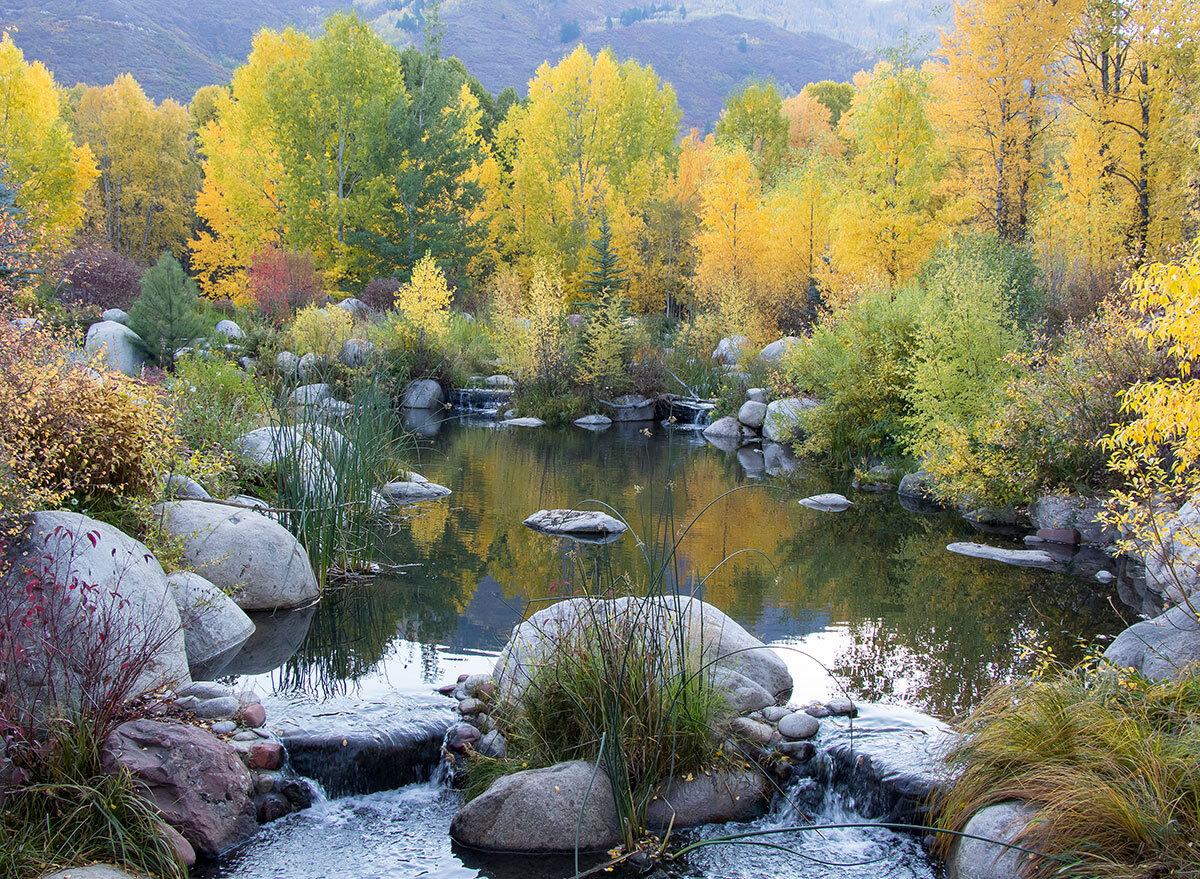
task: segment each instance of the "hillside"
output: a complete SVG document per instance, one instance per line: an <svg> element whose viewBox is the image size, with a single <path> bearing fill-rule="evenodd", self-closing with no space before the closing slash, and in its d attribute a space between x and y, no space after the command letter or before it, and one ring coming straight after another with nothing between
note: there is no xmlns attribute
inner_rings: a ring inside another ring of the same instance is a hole
<svg viewBox="0 0 1200 879"><path fill-rule="evenodd" d="M794 25L806 3L791 0L792 18L779 18L780 3L747 3L747 12L760 17L704 13L740 4L706 0L687 6L628 7L628 0L450 0L442 7L446 53L456 55L493 92L510 85L521 91L542 61L555 61L581 41L594 51L609 45L619 55L650 64L677 89L686 127L710 127L727 93L749 78L773 78L786 90L795 90L816 79L846 79L870 61L870 54L831 37L780 27L781 22ZM103 83L128 70L154 98L172 97L185 102L199 85L228 81L232 69L245 58L257 28L292 24L311 31L331 10L354 7L390 41L400 46L420 38L422 0L359 0L353 3L278 0L250 3L239 0L196 0L173 7L168 15L152 0L3 0L0 23L17 28L15 39L30 57L46 62L61 83Z"/></svg>

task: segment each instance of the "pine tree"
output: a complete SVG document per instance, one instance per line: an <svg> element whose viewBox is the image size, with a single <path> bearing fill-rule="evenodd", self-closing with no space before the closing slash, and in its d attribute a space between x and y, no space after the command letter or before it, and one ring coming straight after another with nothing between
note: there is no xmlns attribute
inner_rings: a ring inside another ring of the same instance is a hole
<svg viewBox="0 0 1200 879"><path fill-rule="evenodd" d="M620 258L613 247L611 228L606 215L600 218L599 237L592 243L593 251L588 258L594 268L584 276L583 289L593 307L599 306L608 293L621 294L628 283L627 278L623 276Z"/></svg>
<svg viewBox="0 0 1200 879"><path fill-rule="evenodd" d="M198 307L198 291L195 281L188 277L174 256L167 252L143 276L141 283L141 294L130 309L129 326L141 339L146 353L160 365L170 367L173 363L175 350L205 332L205 324Z"/></svg>

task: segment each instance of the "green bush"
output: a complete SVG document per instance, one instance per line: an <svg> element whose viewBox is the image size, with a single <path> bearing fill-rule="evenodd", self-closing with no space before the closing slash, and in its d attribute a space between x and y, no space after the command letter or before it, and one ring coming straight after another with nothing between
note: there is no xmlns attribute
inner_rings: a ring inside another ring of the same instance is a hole
<svg viewBox="0 0 1200 879"><path fill-rule="evenodd" d="M1079 671L1009 685L994 691L963 725L964 737L948 756L956 782L940 803L940 827L960 832L978 809L1014 799L1029 803L1036 813L1015 842L1040 854L1027 860L1025 875L1039 879L1144 879L1195 874L1200 825L1200 681L1194 672L1173 683L1154 683L1106 669L1096 672ZM952 840L940 834L943 853Z"/></svg>
<svg viewBox="0 0 1200 879"><path fill-rule="evenodd" d="M1007 242L995 236L976 232L960 232L936 248L919 273L918 282L924 289L937 291L952 287L962 287L964 283L977 283L994 292L1007 316L1026 331L1041 317L1046 297L1037 284L1038 271L1032 255L1027 248Z"/></svg>
<svg viewBox="0 0 1200 879"><path fill-rule="evenodd" d="M815 396L822 405L809 411L803 425L806 437L799 447L802 453L828 459L847 466L864 456L894 457L900 454L905 419L909 413L913 351L918 337L922 310L922 291L912 286L893 291L882 289L866 292L861 299L825 318L805 343L792 346L782 365L783 377L793 393Z"/></svg>
<svg viewBox="0 0 1200 879"><path fill-rule="evenodd" d="M258 425L264 410L265 391L253 378L222 357L193 353L177 361L175 376L170 386L177 432L192 450L208 452L231 449L237 437Z"/></svg>

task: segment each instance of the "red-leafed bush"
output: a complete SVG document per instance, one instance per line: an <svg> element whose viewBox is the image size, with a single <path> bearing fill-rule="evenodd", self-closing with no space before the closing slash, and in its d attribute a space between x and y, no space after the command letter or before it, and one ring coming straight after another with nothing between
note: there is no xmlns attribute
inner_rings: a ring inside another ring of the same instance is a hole
<svg viewBox="0 0 1200 879"><path fill-rule="evenodd" d="M113 308L128 310L140 293L140 281L145 269L128 257L118 252L103 250L94 252L77 252L71 255L71 261L76 264L69 277L69 286L64 292L64 299L82 305L93 305L102 310Z"/></svg>
<svg viewBox="0 0 1200 879"><path fill-rule="evenodd" d="M400 288L400 282L393 278L375 278L366 285L360 297L365 303L377 312L387 312L394 308L396 294Z"/></svg>
<svg viewBox="0 0 1200 879"><path fill-rule="evenodd" d="M321 289L321 281L311 253L267 248L252 256L248 269L248 278L251 295L266 317L277 325L281 324L295 312L314 301Z"/></svg>

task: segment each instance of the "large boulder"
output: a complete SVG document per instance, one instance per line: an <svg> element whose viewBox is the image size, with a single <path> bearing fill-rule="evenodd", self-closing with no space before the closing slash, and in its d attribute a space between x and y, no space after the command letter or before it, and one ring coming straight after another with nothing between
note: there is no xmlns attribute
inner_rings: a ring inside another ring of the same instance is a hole
<svg viewBox="0 0 1200 879"><path fill-rule="evenodd" d="M779 363L783 358L791 347L801 340L796 337L788 336L780 339L765 346L759 354L759 358L766 363L775 364Z"/></svg>
<svg viewBox="0 0 1200 879"><path fill-rule="evenodd" d="M435 381L431 379L419 379L408 382L403 393L403 407L408 409L427 410L440 408L444 405L445 399L441 386Z"/></svg>
<svg viewBox="0 0 1200 879"><path fill-rule="evenodd" d="M741 357L749 341L747 337L735 334L729 337L722 338L712 353L712 357L715 361L728 365L735 365Z"/></svg>
<svg viewBox="0 0 1200 879"><path fill-rule="evenodd" d="M965 837L960 837L953 844L946 862L948 879L1020 879L1023 857L1020 851L1002 843L1013 844L1035 814L1031 807L1018 801L1009 801L983 808L974 814L964 828Z"/></svg>
<svg viewBox="0 0 1200 879"><path fill-rule="evenodd" d="M798 438L800 427L804 413L818 405L816 401L808 398L787 398L774 401L767 405L762 426L762 431L765 438L775 442L787 442Z"/></svg>
<svg viewBox="0 0 1200 879"><path fill-rule="evenodd" d="M599 511L571 510L539 510L525 519L522 524L541 533L558 536L599 539L624 533L627 529L626 525L612 516Z"/></svg>
<svg viewBox="0 0 1200 879"><path fill-rule="evenodd" d="M1176 512L1165 518L1158 538L1149 542L1143 553L1147 587L1175 602L1186 601L1200 590L1200 503L1189 501Z"/></svg>
<svg viewBox="0 0 1200 879"><path fill-rule="evenodd" d="M676 778L669 784L655 792L647 810L647 824L649 829L661 832L671 827L676 830L714 823L739 822L749 821L761 816L769 803L773 789L770 778L757 765L747 769L722 770L707 774L691 774Z"/></svg>
<svg viewBox="0 0 1200 879"><path fill-rule="evenodd" d="M1082 543L1105 546L1115 543L1119 536L1115 527L1099 519L1105 508L1105 502L1098 498L1075 494L1065 495L1050 495L1039 498L1030 507L1029 516L1035 528L1058 530L1077 529Z"/></svg>
<svg viewBox="0 0 1200 879"><path fill-rule="evenodd" d="M371 313L371 308L365 302L360 299L351 297L336 303L335 307L347 312L357 321L365 321L370 319Z"/></svg>
<svg viewBox="0 0 1200 879"><path fill-rule="evenodd" d="M607 776L592 764L582 761L572 761L541 769L528 770L501 777L485 792L465 805L451 822L450 835L459 843L470 847L499 852L554 853L607 850L617 844L620 838L611 788Z"/></svg>
<svg viewBox="0 0 1200 879"><path fill-rule="evenodd" d="M307 382L319 375L326 365L326 361L324 357L313 352L307 352L299 358L296 372L300 381Z"/></svg>
<svg viewBox="0 0 1200 879"><path fill-rule="evenodd" d="M13 632L27 654L19 670L22 686L48 710L51 692L60 701L70 703L118 692L126 698L166 685L190 682L184 636L178 609L169 592L163 569L145 545L106 524L76 513L59 511L34 513L25 532L11 548L0 585L0 617L15 623L26 619L31 625L14 625Z"/></svg>
<svg viewBox="0 0 1200 879"><path fill-rule="evenodd" d="M363 339L353 338L346 341L339 353L338 358L346 367L355 368L365 366L375 347L374 343Z"/></svg>
<svg viewBox="0 0 1200 879"><path fill-rule="evenodd" d="M1188 666L1200 662L1200 625L1193 610L1186 605L1177 605L1155 618L1139 622L1121 632L1107 648L1104 655L1114 666L1123 669L1132 669L1150 678L1160 680L1176 680Z"/></svg>
<svg viewBox="0 0 1200 879"><path fill-rule="evenodd" d="M258 830L251 792L251 777L235 749L206 730L188 725L140 719L121 724L111 733L104 746L103 766L110 773L126 770L162 813L163 821L179 831L201 857L215 857L249 838Z"/></svg>
<svg viewBox="0 0 1200 879"><path fill-rule="evenodd" d="M127 325L128 323L128 314L124 310L117 308L111 308L104 311L101 316L101 321L109 321Z"/></svg>
<svg viewBox="0 0 1200 879"><path fill-rule="evenodd" d="M494 669L494 677L501 692L513 699L518 699L532 672L539 666L553 660L560 644L589 625L616 625L635 621L667 642L675 643L680 633L690 658L697 666L710 663L739 673L763 688L777 701L785 701L792 692L792 679L787 666L777 654L718 609L696 598L672 595L652 599L623 597L611 599L570 598L540 610L515 628Z"/></svg>
<svg viewBox="0 0 1200 879"><path fill-rule="evenodd" d="M85 352L92 357L102 354L104 362L109 368L131 376L139 374L145 362L143 344L140 336L124 324L109 320L105 320L90 326L85 337Z"/></svg>
<svg viewBox="0 0 1200 879"><path fill-rule="evenodd" d="M245 338L245 333L237 323L229 319L223 319L216 324L214 332L227 338L240 340Z"/></svg>
<svg viewBox="0 0 1200 879"><path fill-rule="evenodd" d="M168 576L166 582L178 608L182 622L188 662L193 668L206 665L239 648L255 631L254 625L241 608L227 595L201 576L191 572L179 571Z"/></svg>
<svg viewBox="0 0 1200 879"><path fill-rule="evenodd" d="M759 430L763 426L767 411L767 407L765 403L753 400L746 400L739 409L737 418L740 423L754 430Z"/></svg>
<svg viewBox="0 0 1200 879"><path fill-rule="evenodd" d="M386 484L379 489L379 494L383 502L402 505L440 499L453 493L448 488L421 478L420 480L404 481L396 481Z"/></svg>
<svg viewBox="0 0 1200 879"><path fill-rule="evenodd" d="M318 584L307 554L293 535L272 519L255 511L199 501L176 501L155 506L155 513L161 517L165 533L182 542L183 558L187 564L228 595L244 610L274 610L298 607L314 601L319 595Z"/></svg>
<svg viewBox="0 0 1200 879"><path fill-rule="evenodd" d="M735 417L725 416L707 426L703 432L704 436L708 438L733 439L740 440L749 436L747 430Z"/></svg>
<svg viewBox="0 0 1200 879"><path fill-rule="evenodd" d="M275 367L277 372L284 377L289 379L297 377L299 373L300 359L297 355L289 351L282 351L278 353L275 362Z"/></svg>
<svg viewBox="0 0 1200 879"><path fill-rule="evenodd" d="M289 404L295 406L316 406L327 400L333 398L332 390L327 383L315 383L298 386L289 396Z"/></svg>
<svg viewBox="0 0 1200 879"><path fill-rule="evenodd" d="M903 476L899 483L897 490L901 503L906 509L929 510L941 509L943 505L934 492L934 476L926 470L918 470Z"/></svg>

